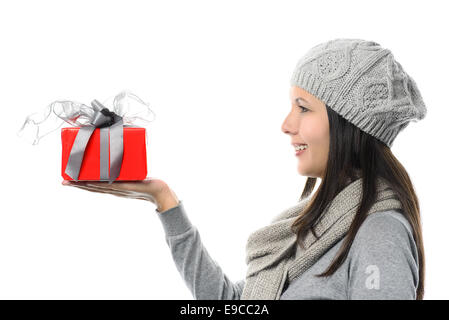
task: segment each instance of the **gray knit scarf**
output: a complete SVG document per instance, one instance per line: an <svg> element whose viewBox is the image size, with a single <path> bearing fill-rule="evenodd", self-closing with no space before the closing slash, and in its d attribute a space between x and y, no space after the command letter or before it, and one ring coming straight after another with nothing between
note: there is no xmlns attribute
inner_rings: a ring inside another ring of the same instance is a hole
<svg viewBox="0 0 449 320"><path fill-rule="evenodd" d="M305 238L305 246L304 250L296 244L296 234L291 231L290 227L294 221L311 200L312 196L303 199L294 206L283 211L266 226L252 233L248 239L246 249L246 262L248 266L245 285L241 296L241 300L263 299L268 300L279 300L287 279L289 284L310 267L329 249L345 236L355 216L362 194L362 178L358 178L349 184L341 191L337 195L327 207L315 229L319 239L317 240L310 231ZM393 209L401 209L402 207L394 192L383 178L378 177L376 181L377 187L377 195L375 203L367 213L370 214L375 212Z"/></svg>

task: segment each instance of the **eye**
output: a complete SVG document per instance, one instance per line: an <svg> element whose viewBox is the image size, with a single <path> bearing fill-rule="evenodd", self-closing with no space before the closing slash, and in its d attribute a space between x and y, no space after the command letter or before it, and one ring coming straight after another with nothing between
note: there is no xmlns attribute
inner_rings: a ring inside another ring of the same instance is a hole
<svg viewBox="0 0 449 320"><path fill-rule="evenodd" d="M308 111L308 109L302 106L297 106L300 108L306 111L301 112L304 113Z"/></svg>

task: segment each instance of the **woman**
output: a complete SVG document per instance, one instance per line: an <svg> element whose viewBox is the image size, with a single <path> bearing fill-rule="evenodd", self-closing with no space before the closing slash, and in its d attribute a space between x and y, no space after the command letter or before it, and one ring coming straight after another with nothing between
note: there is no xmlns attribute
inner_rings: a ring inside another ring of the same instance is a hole
<svg viewBox="0 0 449 320"><path fill-rule="evenodd" d="M155 203L176 265L195 299L423 299L425 262L419 204L409 175L390 150L396 135L411 122L423 119L427 111L415 82L395 59L390 50L382 48L378 43L359 39L336 39L313 46L298 62L292 76L290 89L291 109L282 126L282 131L288 135L297 152L299 174L309 177L298 203L282 212L268 225L251 234L246 245L248 270L245 279L233 283L210 256L202 244L198 230L190 223L182 202L162 180L153 179L133 183L81 182L68 184L91 191L147 200ZM322 179L319 188L312 194L317 178Z"/></svg>

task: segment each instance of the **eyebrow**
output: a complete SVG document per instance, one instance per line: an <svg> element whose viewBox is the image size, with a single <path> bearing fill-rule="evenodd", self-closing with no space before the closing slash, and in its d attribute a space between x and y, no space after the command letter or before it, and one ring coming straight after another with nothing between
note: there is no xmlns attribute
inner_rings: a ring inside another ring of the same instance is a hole
<svg viewBox="0 0 449 320"><path fill-rule="evenodd" d="M299 103L300 100L306 102L304 103L310 104L308 101L303 98L299 97L295 99L295 102Z"/></svg>

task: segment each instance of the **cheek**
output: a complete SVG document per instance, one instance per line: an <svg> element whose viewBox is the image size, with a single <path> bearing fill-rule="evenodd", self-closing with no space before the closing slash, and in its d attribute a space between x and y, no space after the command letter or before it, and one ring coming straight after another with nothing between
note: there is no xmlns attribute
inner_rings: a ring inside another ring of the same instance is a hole
<svg viewBox="0 0 449 320"><path fill-rule="evenodd" d="M329 136L329 131L328 126L324 121L317 119L318 120L310 119L310 121L304 121L302 124L301 135L304 140L308 144L312 147L316 148L319 147L324 147L328 144Z"/></svg>

